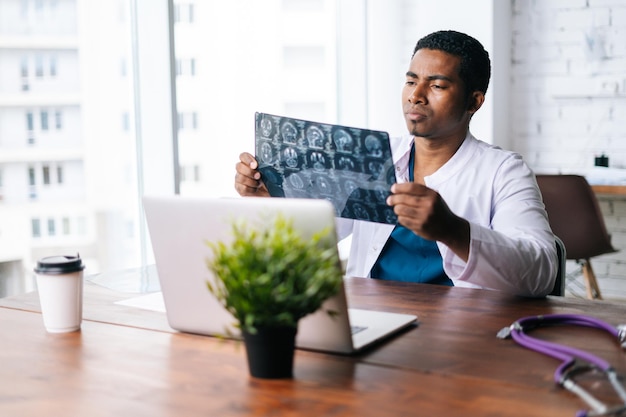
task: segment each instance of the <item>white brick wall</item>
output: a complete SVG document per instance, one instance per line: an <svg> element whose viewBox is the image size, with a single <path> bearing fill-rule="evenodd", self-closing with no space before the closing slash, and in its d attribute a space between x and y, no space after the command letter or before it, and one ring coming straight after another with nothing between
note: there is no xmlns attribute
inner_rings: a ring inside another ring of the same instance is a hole
<svg viewBox="0 0 626 417"><path fill-rule="evenodd" d="M594 157L604 152L608 155L611 167L626 168L626 0L513 0L511 88L510 94L511 122L509 132L513 149L521 153L536 172L582 173L593 166ZM613 243L620 252L595 258L592 262L603 294L606 298L626 299L626 198L599 197ZM587 39L592 38L598 48L589 49ZM573 269L577 265L570 261L567 269Z"/></svg>
<svg viewBox="0 0 626 417"><path fill-rule="evenodd" d="M511 94L512 124L510 129L514 149L522 153L536 170L579 172L592 166L594 155L607 151L612 167L626 167L626 103L626 1L558 0L514 0L512 21L512 87ZM589 53L584 36L595 35L597 45L603 39L604 47L597 56Z"/></svg>

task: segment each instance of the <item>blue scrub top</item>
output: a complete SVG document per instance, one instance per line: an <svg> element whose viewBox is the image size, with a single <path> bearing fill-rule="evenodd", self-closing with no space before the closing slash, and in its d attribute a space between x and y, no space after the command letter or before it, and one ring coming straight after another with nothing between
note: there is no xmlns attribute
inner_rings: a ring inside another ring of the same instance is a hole
<svg viewBox="0 0 626 417"><path fill-rule="evenodd" d="M398 223L394 229L370 272L370 277L378 279L411 282L427 283L452 286L452 282L443 270L443 261L436 242L422 238ZM411 151L409 163L409 181L414 182L414 155L415 145L413 144Z"/></svg>

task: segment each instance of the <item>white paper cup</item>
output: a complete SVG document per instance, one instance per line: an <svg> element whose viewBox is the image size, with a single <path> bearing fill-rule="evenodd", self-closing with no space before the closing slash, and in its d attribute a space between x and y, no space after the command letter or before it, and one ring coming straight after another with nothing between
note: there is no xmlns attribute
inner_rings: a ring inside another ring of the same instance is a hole
<svg viewBox="0 0 626 417"><path fill-rule="evenodd" d="M47 331L51 333L63 333L75 331L80 329L82 321L83 291L83 272L84 266L79 256L53 256L40 259L35 270L38 290L44 325Z"/></svg>

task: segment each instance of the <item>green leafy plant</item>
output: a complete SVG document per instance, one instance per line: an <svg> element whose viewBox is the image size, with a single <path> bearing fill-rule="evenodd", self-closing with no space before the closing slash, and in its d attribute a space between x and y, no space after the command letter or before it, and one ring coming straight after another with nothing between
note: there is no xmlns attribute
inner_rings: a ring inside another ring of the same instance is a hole
<svg viewBox="0 0 626 417"><path fill-rule="evenodd" d="M307 239L301 237L293 226L293 222L279 214L270 225L256 228L248 226L245 222L233 223L232 228L233 240L228 245L222 242L207 242L214 255L212 259L207 258L207 267L215 274L215 283L207 282L208 289L237 320L235 326L250 333L256 333L258 327L295 327L301 318L319 309L325 300L339 291L342 280L334 239L328 239L330 230L326 230ZM326 311L332 315L337 313L333 311Z"/></svg>

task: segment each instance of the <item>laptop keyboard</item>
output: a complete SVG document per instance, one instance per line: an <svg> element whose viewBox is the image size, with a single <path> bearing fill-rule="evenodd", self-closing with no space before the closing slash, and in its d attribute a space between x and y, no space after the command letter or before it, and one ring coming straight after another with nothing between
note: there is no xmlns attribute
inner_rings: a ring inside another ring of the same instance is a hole
<svg viewBox="0 0 626 417"><path fill-rule="evenodd" d="M362 331L368 328L365 326L361 326L351 325L351 334L353 335Z"/></svg>

